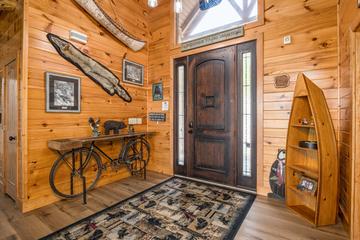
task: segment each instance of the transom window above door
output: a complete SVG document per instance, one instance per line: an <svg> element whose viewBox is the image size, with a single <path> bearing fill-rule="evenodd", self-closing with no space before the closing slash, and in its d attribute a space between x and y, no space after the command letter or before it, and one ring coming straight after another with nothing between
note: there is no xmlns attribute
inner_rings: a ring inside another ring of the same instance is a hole
<svg viewBox="0 0 360 240"><path fill-rule="evenodd" d="M178 43L186 42L212 34L235 28L258 20L259 11L258 0L180 0L182 6L181 10L177 15L176 23L177 35L177 39Z"/></svg>

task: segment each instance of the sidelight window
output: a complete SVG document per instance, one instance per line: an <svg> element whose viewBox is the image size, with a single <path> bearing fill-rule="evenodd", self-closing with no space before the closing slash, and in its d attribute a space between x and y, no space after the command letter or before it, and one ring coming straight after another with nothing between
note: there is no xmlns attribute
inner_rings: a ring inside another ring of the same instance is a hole
<svg viewBox="0 0 360 240"><path fill-rule="evenodd" d="M181 166L184 166L185 156L184 146L185 142L185 132L184 134L185 128L185 66L181 65L177 67L177 85L178 83L177 90L177 113L178 118L177 120L178 126L177 141L178 145L177 148L178 152L177 156L178 156L177 164Z"/></svg>
<svg viewBox="0 0 360 240"><path fill-rule="evenodd" d="M251 65L251 52L246 52L248 53L243 53L242 60L243 75L242 78L243 79L242 84L242 90L243 102L242 111L243 127L242 134L243 156L243 169L242 167L243 172L243 176L251 177L251 163L252 155L251 157L252 141L252 124L251 126L252 118L252 99L251 88L252 90L251 81L252 78L251 73L252 66Z"/></svg>

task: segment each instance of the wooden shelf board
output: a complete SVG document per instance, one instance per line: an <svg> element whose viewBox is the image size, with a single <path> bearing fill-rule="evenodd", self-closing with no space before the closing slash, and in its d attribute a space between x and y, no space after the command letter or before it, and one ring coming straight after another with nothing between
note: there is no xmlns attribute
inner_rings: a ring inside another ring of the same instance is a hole
<svg viewBox="0 0 360 240"><path fill-rule="evenodd" d="M295 206L290 206L288 207L294 211L307 219L310 223L315 224L315 211L311 209L304 205L293 205Z"/></svg>
<svg viewBox="0 0 360 240"><path fill-rule="evenodd" d="M290 187L289 185L289 189L290 189L298 194L303 195L304 195L315 198L316 200L316 195L312 195L311 193L303 191L300 191L299 188L298 190L296 186L291 185Z"/></svg>
<svg viewBox="0 0 360 240"><path fill-rule="evenodd" d="M298 124L294 124L290 126L293 126L291 127L304 128L315 128L315 126L313 125L304 125Z"/></svg>
<svg viewBox="0 0 360 240"><path fill-rule="evenodd" d="M319 149L314 149L299 147L301 146L292 145L288 145L289 147L300 150L305 151L316 151Z"/></svg>
<svg viewBox="0 0 360 240"><path fill-rule="evenodd" d="M306 167L299 165L288 165L288 167L296 171L300 172L309 177L317 180L318 178L318 173L312 170L306 168Z"/></svg>

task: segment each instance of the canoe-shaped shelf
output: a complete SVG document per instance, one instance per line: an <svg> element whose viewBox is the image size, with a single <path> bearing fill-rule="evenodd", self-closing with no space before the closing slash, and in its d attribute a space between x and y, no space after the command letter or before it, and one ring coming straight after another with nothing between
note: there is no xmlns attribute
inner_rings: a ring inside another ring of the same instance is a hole
<svg viewBox="0 0 360 240"><path fill-rule="evenodd" d="M304 75L300 74L297 79L289 124L287 143L286 168L286 203L288 207L298 214L302 216L311 223L317 226L336 224L338 187L338 172L339 166L337 154L337 148L334 128L329 110L322 90ZM300 146L300 141L306 141L317 142L317 149L306 148Z"/></svg>

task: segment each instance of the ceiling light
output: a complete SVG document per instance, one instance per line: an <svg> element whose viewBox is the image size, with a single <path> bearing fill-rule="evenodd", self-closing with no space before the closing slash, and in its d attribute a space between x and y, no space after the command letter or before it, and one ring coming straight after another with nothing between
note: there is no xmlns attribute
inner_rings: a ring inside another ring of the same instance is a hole
<svg viewBox="0 0 360 240"><path fill-rule="evenodd" d="M182 0L175 0L175 12L177 13L181 13L182 11Z"/></svg>
<svg viewBox="0 0 360 240"><path fill-rule="evenodd" d="M158 6L158 1L156 0L148 0L148 5L149 7L154 8Z"/></svg>

